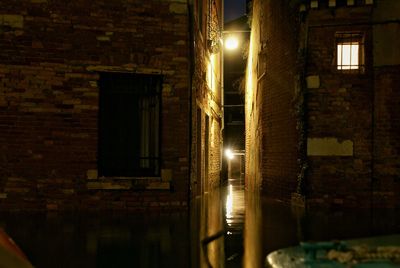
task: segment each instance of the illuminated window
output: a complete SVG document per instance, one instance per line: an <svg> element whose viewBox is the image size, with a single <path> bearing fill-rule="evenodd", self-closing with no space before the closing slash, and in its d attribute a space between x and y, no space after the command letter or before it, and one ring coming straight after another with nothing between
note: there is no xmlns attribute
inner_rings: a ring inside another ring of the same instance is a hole
<svg viewBox="0 0 400 268"><path fill-rule="evenodd" d="M336 50L337 58L336 62L337 70L344 71L360 71L362 72L364 68L363 41L362 35L358 33L340 33L336 35Z"/></svg>

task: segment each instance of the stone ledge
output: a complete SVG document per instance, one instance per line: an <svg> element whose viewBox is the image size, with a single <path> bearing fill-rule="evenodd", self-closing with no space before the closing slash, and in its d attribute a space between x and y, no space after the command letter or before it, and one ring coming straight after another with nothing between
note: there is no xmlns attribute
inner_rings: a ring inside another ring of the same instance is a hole
<svg viewBox="0 0 400 268"><path fill-rule="evenodd" d="M169 192L171 186L169 181L161 181L161 178L129 178L101 178L96 181L88 181L86 184L87 189L92 190L168 190Z"/></svg>
<svg viewBox="0 0 400 268"><path fill-rule="evenodd" d="M130 181L126 182L120 183L122 182L106 181L98 181L96 182L89 182L86 184L88 189L95 190L128 190L132 188L132 185Z"/></svg>

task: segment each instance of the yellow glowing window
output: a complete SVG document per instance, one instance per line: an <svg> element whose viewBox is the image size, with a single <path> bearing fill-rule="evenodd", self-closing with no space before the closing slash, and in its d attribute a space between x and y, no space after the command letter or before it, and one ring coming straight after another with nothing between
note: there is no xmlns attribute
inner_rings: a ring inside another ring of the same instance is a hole
<svg viewBox="0 0 400 268"><path fill-rule="evenodd" d="M348 70L359 69L359 43L357 42L352 42L350 43L339 43L337 46L337 66L338 70Z"/></svg>
<svg viewBox="0 0 400 268"><path fill-rule="evenodd" d="M337 70L363 70L364 65L363 62L364 57L363 56L363 45L362 38L361 34L347 33L336 34L337 61L336 59L337 65Z"/></svg>

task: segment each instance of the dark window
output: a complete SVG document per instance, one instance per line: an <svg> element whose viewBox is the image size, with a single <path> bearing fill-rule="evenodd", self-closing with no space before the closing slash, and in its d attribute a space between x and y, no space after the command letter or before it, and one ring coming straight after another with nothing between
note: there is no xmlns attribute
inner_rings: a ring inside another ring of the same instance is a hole
<svg viewBox="0 0 400 268"><path fill-rule="evenodd" d="M160 113L162 80L161 76L119 73L101 73L99 82L100 92L99 125L99 144L98 167L100 176L128 177L137 176L160 176Z"/></svg>
<svg viewBox="0 0 400 268"><path fill-rule="evenodd" d="M205 147L205 159L204 163L205 167L204 176L204 181L203 192L208 192L209 176L209 146L210 138L209 140L210 132L209 121L209 117L206 113L205 120L205 139L204 143Z"/></svg>
<svg viewBox="0 0 400 268"><path fill-rule="evenodd" d="M203 16L203 0L198 0L197 3L197 12L198 26L201 33L203 32L203 19L204 21Z"/></svg>
<svg viewBox="0 0 400 268"><path fill-rule="evenodd" d="M203 185L202 180L202 133L202 112L200 108L197 108L197 140L196 138L197 145L197 149L196 147L197 153L196 157L197 163L197 172L196 176L197 186L197 195L201 195L202 193L202 189Z"/></svg>

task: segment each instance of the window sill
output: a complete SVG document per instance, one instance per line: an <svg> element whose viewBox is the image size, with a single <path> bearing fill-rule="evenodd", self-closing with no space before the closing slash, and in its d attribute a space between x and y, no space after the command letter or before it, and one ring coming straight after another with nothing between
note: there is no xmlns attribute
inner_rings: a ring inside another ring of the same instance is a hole
<svg viewBox="0 0 400 268"><path fill-rule="evenodd" d="M339 74L346 75L365 75L365 71L363 70L339 70L335 69L335 72Z"/></svg>
<svg viewBox="0 0 400 268"><path fill-rule="evenodd" d="M88 190L161 190L170 191L171 187L170 181L162 181L160 177L111 177L113 178L105 177L101 177L96 180L89 181L85 184Z"/></svg>

